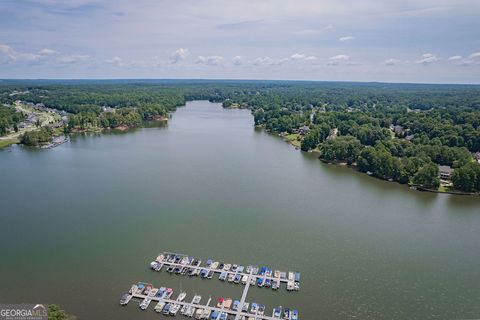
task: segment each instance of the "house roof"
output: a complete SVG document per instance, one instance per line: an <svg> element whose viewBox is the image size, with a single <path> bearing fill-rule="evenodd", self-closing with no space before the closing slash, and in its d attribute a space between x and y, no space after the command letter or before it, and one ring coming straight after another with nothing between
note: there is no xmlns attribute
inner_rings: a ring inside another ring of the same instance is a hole
<svg viewBox="0 0 480 320"><path fill-rule="evenodd" d="M439 171L441 172L448 173L452 173L453 171L453 169L449 166L439 165L438 168L439 166Z"/></svg>

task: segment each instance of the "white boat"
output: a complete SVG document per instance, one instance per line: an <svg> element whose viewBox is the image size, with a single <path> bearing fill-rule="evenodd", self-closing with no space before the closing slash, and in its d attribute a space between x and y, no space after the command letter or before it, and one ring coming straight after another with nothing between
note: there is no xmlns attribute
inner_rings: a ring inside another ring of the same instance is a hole
<svg viewBox="0 0 480 320"><path fill-rule="evenodd" d="M182 306L180 310L180 312L182 315L186 315L186 314L188 307L186 304Z"/></svg>
<svg viewBox="0 0 480 320"><path fill-rule="evenodd" d="M142 310L146 310L151 302L151 299L147 298L145 298L140 304L139 306Z"/></svg>
<svg viewBox="0 0 480 320"><path fill-rule="evenodd" d="M195 295L192 300L191 303L194 304L199 304L199 303L201 300L201 295Z"/></svg>
<svg viewBox="0 0 480 320"><path fill-rule="evenodd" d="M294 282L292 281L288 281L287 284L287 290L289 291L293 291L295 288Z"/></svg>
<svg viewBox="0 0 480 320"><path fill-rule="evenodd" d="M154 312L161 313L164 307L165 303L166 302L160 301L155 305L154 310L156 311Z"/></svg>
<svg viewBox="0 0 480 320"><path fill-rule="evenodd" d="M282 311L282 307L280 306L278 307L273 308L272 315L273 318L277 318L280 319L281 317Z"/></svg>
<svg viewBox="0 0 480 320"><path fill-rule="evenodd" d="M172 306L170 308L170 314L174 316L175 315L177 314L180 308L180 305L176 304L172 304Z"/></svg>
<svg viewBox="0 0 480 320"><path fill-rule="evenodd" d="M152 288L149 293L148 296L152 297L156 297L154 296L158 293L159 289L156 288Z"/></svg>
<svg viewBox="0 0 480 320"><path fill-rule="evenodd" d="M129 294L133 294L137 292L138 289L137 285L133 284L135 285L132 285L131 289L129 290Z"/></svg>
<svg viewBox="0 0 480 320"><path fill-rule="evenodd" d="M258 309L258 310L257 314L261 316L265 315L264 314L265 309L265 305L261 304L259 304Z"/></svg>
<svg viewBox="0 0 480 320"><path fill-rule="evenodd" d="M189 306L187 310L186 315L188 317L193 317L193 316L195 312L195 307L191 306Z"/></svg>
<svg viewBox="0 0 480 320"><path fill-rule="evenodd" d="M294 282L294 289L295 291L299 291L300 290L300 286L299 282Z"/></svg>
<svg viewBox="0 0 480 320"><path fill-rule="evenodd" d="M295 279L294 273L290 271L288 273L288 280L290 281L294 281Z"/></svg>
<svg viewBox="0 0 480 320"><path fill-rule="evenodd" d="M225 264L224 266L224 270L227 271L229 271L231 267L231 264Z"/></svg>
<svg viewBox="0 0 480 320"><path fill-rule="evenodd" d="M242 278L241 282L243 283L241 284L246 284L248 280L248 275L244 275Z"/></svg>
<svg viewBox="0 0 480 320"><path fill-rule="evenodd" d="M176 300L181 302L182 301L184 300L186 296L186 292L181 292L177 298Z"/></svg>
<svg viewBox="0 0 480 320"><path fill-rule="evenodd" d="M164 294L164 298L168 299L172 296L173 292L173 289L171 288L167 288Z"/></svg>
<svg viewBox="0 0 480 320"><path fill-rule="evenodd" d="M195 319L201 319L203 314L203 310L205 309L201 308L198 308L195 313Z"/></svg>
<svg viewBox="0 0 480 320"><path fill-rule="evenodd" d="M277 290L279 288L280 284L278 280L272 280L272 288L273 290Z"/></svg>
<svg viewBox="0 0 480 320"><path fill-rule="evenodd" d="M120 305L127 305L132 298L132 295L128 294L124 294L121 298L120 301Z"/></svg>
<svg viewBox="0 0 480 320"><path fill-rule="evenodd" d="M211 312L212 311L208 309L204 309L202 315L202 319L209 319Z"/></svg>

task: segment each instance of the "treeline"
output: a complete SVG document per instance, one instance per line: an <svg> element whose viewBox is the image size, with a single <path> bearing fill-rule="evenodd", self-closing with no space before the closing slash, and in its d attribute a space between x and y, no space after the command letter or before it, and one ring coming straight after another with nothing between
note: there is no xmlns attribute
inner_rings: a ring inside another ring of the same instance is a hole
<svg viewBox="0 0 480 320"><path fill-rule="evenodd" d="M317 148L323 161L340 161L358 165L358 169L378 177L403 183L415 183L428 187L438 187L438 165L447 165L456 169L452 180L456 189L468 191L477 190L477 166L474 162L471 153L480 151L480 87L471 85L438 85L269 81L157 80L117 81L7 81L0 84L0 103L10 104L19 99L70 112L67 130L95 127L138 126L144 121L159 116L165 116L189 100L207 99L214 102L222 102L225 108L234 105L251 109L256 124L276 133L294 133L306 125L310 131L303 136L301 147L305 152ZM22 94L11 96L14 91Z"/></svg>
<svg viewBox="0 0 480 320"><path fill-rule="evenodd" d="M24 120L24 116L20 113L16 112L14 108L13 107L9 107L2 105L0 105L0 136L7 134L9 132L10 128L12 128L16 131L18 131L18 123L19 123Z"/></svg>
<svg viewBox="0 0 480 320"><path fill-rule="evenodd" d="M51 142L53 135L53 133L51 129L44 127L40 129L39 130L26 132L21 136L20 143L21 143L28 146L38 146Z"/></svg>
<svg viewBox="0 0 480 320"><path fill-rule="evenodd" d="M404 183L413 183L429 188L438 188L440 183L438 165L447 165L455 169L452 180L455 189L471 192L479 192L478 183L480 176L477 172L480 165L473 160L472 153L480 151L480 87L471 86L387 85L383 88L373 84L356 85L340 84L336 86L327 85L314 88L307 93L303 87L296 90L293 85L282 88L283 93L277 92L277 88L247 96L230 97L228 104L237 103L247 106L252 109L256 125L264 126L268 130L279 133L294 133L304 126L308 126L309 130L302 138L301 147L303 151L318 149L322 160L330 162L344 162L357 165L358 169L379 178Z"/></svg>

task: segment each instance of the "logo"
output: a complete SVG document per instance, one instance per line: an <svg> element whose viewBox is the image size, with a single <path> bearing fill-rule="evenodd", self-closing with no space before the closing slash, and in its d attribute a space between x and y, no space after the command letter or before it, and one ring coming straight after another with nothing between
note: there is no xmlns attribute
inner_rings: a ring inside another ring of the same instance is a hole
<svg viewBox="0 0 480 320"><path fill-rule="evenodd" d="M48 320L48 311L46 306L42 304L0 304L0 320Z"/></svg>

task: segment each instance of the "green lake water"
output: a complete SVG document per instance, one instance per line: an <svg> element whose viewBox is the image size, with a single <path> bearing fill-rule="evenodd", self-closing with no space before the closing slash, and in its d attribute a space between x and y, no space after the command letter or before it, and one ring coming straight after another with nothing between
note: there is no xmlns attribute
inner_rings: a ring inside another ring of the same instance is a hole
<svg viewBox="0 0 480 320"><path fill-rule="evenodd" d="M205 260L211 258L233 263L266 265L283 270L299 270L302 274L301 292L296 293L251 287L247 300L266 304L269 314L275 304L299 309L301 319L480 319L480 198L416 192L401 185L378 180L344 167L323 164L314 155L302 153L277 137L253 128L253 118L248 110L223 110L220 105L196 100L177 110L167 125L118 134L79 136L52 150L40 150L16 147L0 151L0 260L0 303L56 303L82 319L158 319L164 317L153 312L153 303L147 311L141 311L134 300L126 307L120 307L117 300L134 282L143 281L188 291L187 301L196 293L215 299L221 296L239 299L244 286L220 282L154 272L149 269L149 262L164 250L190 254Z"/></svg>

